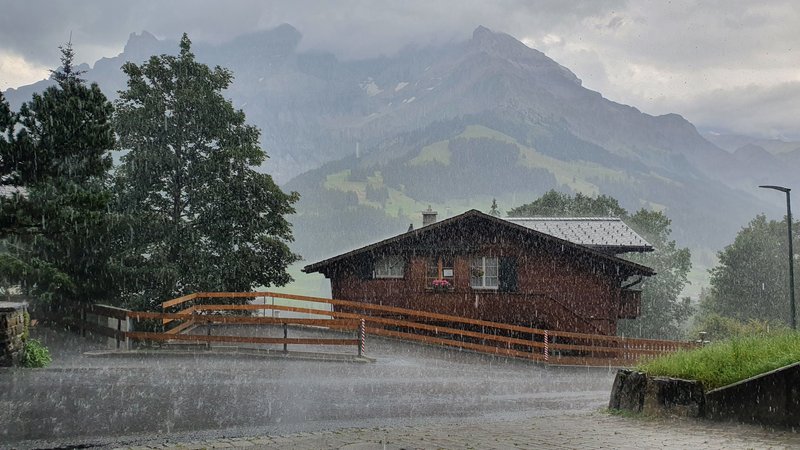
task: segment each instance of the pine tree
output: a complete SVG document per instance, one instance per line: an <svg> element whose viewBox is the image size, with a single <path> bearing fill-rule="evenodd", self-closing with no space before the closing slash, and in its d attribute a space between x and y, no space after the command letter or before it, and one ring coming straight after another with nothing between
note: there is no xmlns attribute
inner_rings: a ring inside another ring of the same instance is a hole
<svg viewBox="0 0 800 450"><path fill-rule="evenodd" d="M137 256L138 278L134 288L129 290L130 302L139 307L149 308L168 298L196 291L245 291L257 286L283 285L291 280L285 268L299 258L289 250L287 243L292 240L291 226L284 216L293 213L298 194L282 192L269 175L253 170L267 157L259 145L259 129L245 123L245 114L221 95L234 78L229 70L196 62L189 38L183 34L178 56L154 56L141 66L131 63L124 64L123 70L129 78L126 90L120 93L115 120L121 148L128 151L118 172L119 208L133 214L136 223L131 229L137 246L130 251Z"/></svg>
<svg viewBox="0 0 800 450"><path fill-rule="evenodd" d="M494 217L501 217L502 215L497 204L496 199L493 198L491 206L488 214Z"/></svg>
<svg viewBox="0 0 800 450"><path fill-rule="evenodd" d="M0 289L4 294L8 293L9 288L17 286L21 261L12 254L12 244L9 240L11 231L16 227L15 211L16 199L20 193L14 184L12 175L15 165L17 147L14 143L14 131L17 121L16 115L12 112L1 91L0 92Z"/></svg>
<svg viewBox="0 0 800 450"><path fill-rule="evenodd" d="M13 186L13 181L11 177L14 167L15 154L14 137L14 130L17 120L4 97L2 91L0 91L0 186ZM3 195L6 195L10 190L4 188Z"/></svg>
<svg viewBox="0 0 800 450"><path fill-rule="evenodd" d="M15 134L9 132L3 150L2 180L16 189L18 193L2 198L3 222L1 226L9 251L3 255L2 271L7 278L14 279L27 291L43 300L92 302L111 299L111 278L108 267L111 253L108 210L111 194L108 184L108 173L112 164L109 152L115 146L111 124L112 106L95 83L88 87L73 68L74 51L69 43L61 49L62 68L52 72L56 85L48 88L21 107L18 117L20 130Z"/></svg>

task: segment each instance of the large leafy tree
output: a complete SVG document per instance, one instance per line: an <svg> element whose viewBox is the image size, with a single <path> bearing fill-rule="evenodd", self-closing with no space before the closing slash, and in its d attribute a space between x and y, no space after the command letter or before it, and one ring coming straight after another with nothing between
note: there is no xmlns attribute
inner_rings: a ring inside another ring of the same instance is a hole
<svg viewBox="0 0 800 450"><path fill-rule="evenodd" d="M574 195L559 192L551 189L533 202L514 208L507 213L511 217L578 217L582 216L593 217L627 217L627 211L621 207L616 199L605 195L594 197L585 195L579 192Z"/></svg>
<svg viewBox="0 0 800 450"><path fill-rule="evenodd" d="M642 209L631 215L612 197L604 195L593 197L579 193L571 195L551 190L535 201L515 208L508 212L509 217L619 217L651 243L656 251L641 254L623 255L628 259L652 268L656 271L657 275L646 279L642 283L642 304L640 317L634 320L623 320L619 322L618 333L628 336L654 338L679 338L683 333L681 328L693 311L688 298L681 298L680 293L688 282L688 274L691 268L691 257L688 248L679 248L674 240L670 239L671 230L669 218L661 212Z"/></svg>
<svg viewBox="0 0 800 450"><path fill-rule="evenodd" d="M25 103L16 117L9 116L7 105L0 106L0 127L6 127L2 147L2 180L7 192L0 200L3 216L0 226L6 247L0 265L4 277L43 300L96 302L113 298L113 283L109 268L112 250L109 229L108 207L112 197L107 177L112 164L110 152L115 142L111 125L112 106L96 84L88 86L73 66L74 53L70 43L62 48L61 67L51 73L55 84Z"/></svg>
<svg viewBox="0 0 800 450"><path fill-rule="evenodd" d="M259 130L245 122L245 115L221 94L232 82L232 72L220 67L211 68L195 60L189 38L183 34L179 55L154 56L142 65L127 63L122 68L128 77L127 90L120 92L115 119L121 149L127 151L118 170L119 209L130 213L134 221L130 229L136 245L128 251L137 258L137 277L129 289L129 302L149 308L168 298L196 291L245 291L257 286L282 285L291 280L285 268L299 258L289 250L287 243L292 240L291 226L284 216L294 212L293 205L299 194L282 192L269 175L257 172L255 168L267 157L259 144Z"/></svg>
<svg viewBox="0 0 800 450"><path fill-rule="evenodd" d="M656 275L645 279L642 283L642 302L640 316L636 319L619 321L618 333L627 336L650 338L678 339L684 335L683 326L694 311L689 298L679 296L688 282L688 274L691 269L691 254L688 248L678 247L675 241L671 239L671 221L663 212L641 209L629 217L623 217L625 222L651 243L655 250L647 253L624 255L626 258L654 269Z"/></svg>
<svg viewBox="0 0 800 450"><path fill-rule="evenodd" d="M717 315L745 322L756 320L788 325L790 321L790 307L788 297L788 238L786 218L781 221L767 220L764 215L759 215L738 233L733 243L718 253L719 264L711 270L710 291L701 304L703 315ZM800 227L798 223L793 223L794 248L800 248L798 234ZM799 293L798 286L799 276L795 278L795 290Z"/></svg>

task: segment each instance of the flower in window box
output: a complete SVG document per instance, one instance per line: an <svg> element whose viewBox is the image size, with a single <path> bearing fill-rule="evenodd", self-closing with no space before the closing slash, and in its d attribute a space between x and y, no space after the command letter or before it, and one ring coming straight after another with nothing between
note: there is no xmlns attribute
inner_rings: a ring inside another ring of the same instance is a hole
<svg viewBox="0 0 800 450"><path fill-rule="evenodd" d="M432 281L432 286L434 291L446 291L450 289L451 288L451 284L447 280L441 279L436 279Z"/></svg>

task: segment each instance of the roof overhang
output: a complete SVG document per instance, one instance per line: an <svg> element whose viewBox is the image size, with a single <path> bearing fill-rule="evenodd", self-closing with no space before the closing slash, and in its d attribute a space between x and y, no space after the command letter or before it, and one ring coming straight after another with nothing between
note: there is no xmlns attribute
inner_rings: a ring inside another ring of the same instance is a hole
<svg viewBox="0 0 800 450"><path fill-rule="evenodd" d="M520 225L481 212L473 209L459 215L439 221L421 228L406 232L354 250L306 266L301 270L306 273L325 272L327 267L380 249L390 245L422 238L427 234L436 232L442 228L449 226L459 221L471 218L481 219L497 225L507 227L522 234L537 237L598 259L607 262L629 269L635 275L652 276L656 273L649 267L620 258L602 250L578 244Z"/></svg>

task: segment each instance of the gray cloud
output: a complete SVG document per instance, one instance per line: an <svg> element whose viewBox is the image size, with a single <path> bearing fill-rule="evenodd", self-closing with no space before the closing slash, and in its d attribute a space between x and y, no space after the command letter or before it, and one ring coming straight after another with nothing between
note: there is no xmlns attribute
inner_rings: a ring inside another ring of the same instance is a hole
<svg viewBox="0 0 800 450"><path fill-rule="evenodd" d="M662 105L663 109L681 110L685 116L699 127L713 129L717 131L729 131L734 130L739 133L794 140L800 140L800 131L796 120L800 115L800 81L783 83L768 87L753 85L732 89L718 89L694 98L691 102ZM726 118L722 122L719 118Z"/></svg>
<svg viewBox="0 0 800 450"><path fill-rule="evenodd" d="M361 0L342 0L335 2L304 0L269 1L245 0L226 2L207 0L141 1L97 0L52 1L30 0L23 2L0 0L0 55L17 55L40 70L58 65L58 45L66 41L71 31L79 61L92 62L103 56L113 56L121 50L131 32L147 30L161 38L175 39L186 30L194 41L222 42L241 34L289 23L303 32L302 49L328 50L345 59L391 54L408 45L432 45L466 39L478 24L510 34L551 56L577 74L587 86L613 99L652 113L678 112L705 125L730 125L730 129L758 122L762 134L791 132L792 126L786 117L797 116L792 104L800 102L800 91L788 88L800 79L795 65L800 47L800 11L792 0L750 1L744 0L674 1L670 2L609 0L566 2L559 0L459 0L384 2ZM728 96L745 95L740 106L764 112L755 120L746 118ZM7 65L0 62L0 78L15 66L9 57ZM719 102L727 107L716 107L708 102ZM28 67L18 73L35 73ZM787 97L768 97L777 92Z"/></svg>
<svg viewBox="0 0 800 450"><path fill-rule="evenodd" d="M559 0L490 2L474 0L451 0L435 2L416 0L392 3L383 3L365 0L321 1L278 1L266 2L254 0L223 2L212 0L177 0L168 2L111 0L107 1L87 0L60 2L41 0L29 0L25 2L8 2L0 19L0 47L25 56L30 61L51 65L57 62L57 46L66 41L72 31L76 48L121 48L130 32L146 30L160 37L175 38L185 31L198 41L223 41L244 33L289 23L303 32L305 47L331 51L344 58L358 58L393 53L407 44L431 44L465 39L476 25L482 25L511 33L532 28L542 28L555 21L576 21L601 13L608 8L623 4L622 0L606 0L571 6ZM101 55L86 55L95 59Z"/></svg>

